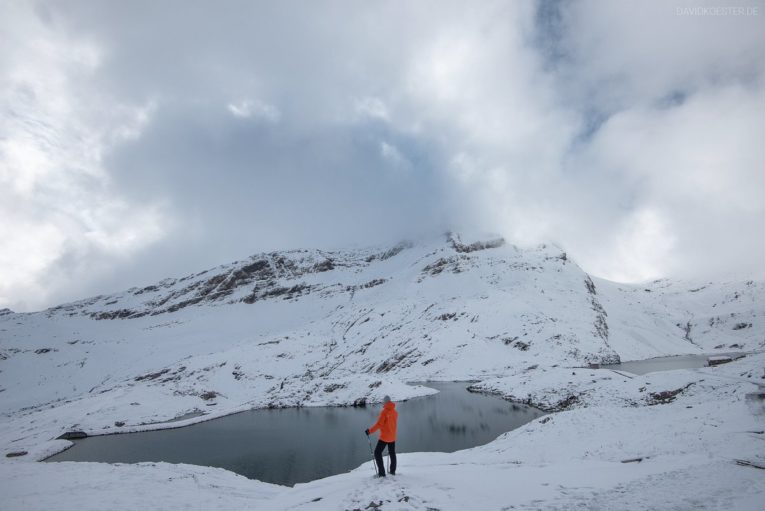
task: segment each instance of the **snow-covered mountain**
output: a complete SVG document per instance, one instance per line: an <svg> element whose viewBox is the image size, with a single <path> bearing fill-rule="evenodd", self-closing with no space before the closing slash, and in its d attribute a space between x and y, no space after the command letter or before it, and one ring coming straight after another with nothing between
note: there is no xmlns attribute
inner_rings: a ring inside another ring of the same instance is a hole
<svg viewBox="0 0 765 511"><path fill-rule="evenodd" d="M762 440L765 285L761 282L687 283L664 280L638 286L618 284L591 277L553 245L521 250L499 239L477 240L451 235L436 240L376 249L329 252L309 250L263 254L196 274L26 314L0 310L0 507L11 509L102 509L104 501L116 509L317 509L474 509L559 509L760 509L765 489L758 467L765 466ZM33 463L71 444L57 436L74 431L97 434L176 427L255 407L347 404L379 400L387 393L396 401L434 391L407 381L475 379L474 389L528 402L556 412L497 438L487 445L453 453L412 453L399 456L406 474L381 484L362 469L288 489L247 479L221 469L171 464ZM716 352L760 352L723 366L634 376L610 369L577 369L587 365L675 354Z"/></svg>
<svg viewBox="0 0 765 511"><path fill-rule="evenodd" d="M53 437L74 429L91 434L163 427L161 422L178 419L176 425L254 407L352 403L361 400L378 400L386 392L400 398L428 392L421 387L407 387L405 381L472 379L511 376L535 367L574 367L682 353L761 349L765 344L765 285L761 282L687 284L663 280L640 286L617 284L589 276L554 245L522 250L499 239L473 240L450 234L433 242L403 243L388 248L340 251L302 250L262 254L195 274L105 296L99 296L34 313L0 312L0 437L5 451L24 449L38 457L62 447Z"/></svg>

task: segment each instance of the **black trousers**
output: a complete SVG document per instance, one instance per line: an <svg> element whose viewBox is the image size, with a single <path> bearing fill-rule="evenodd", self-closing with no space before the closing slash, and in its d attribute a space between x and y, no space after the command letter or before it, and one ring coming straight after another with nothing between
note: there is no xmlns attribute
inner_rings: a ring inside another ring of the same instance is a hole
<svg viewBox="0 0 765 511"><path fill-rule="evenodd" d="M374 451L374 455L378 469L378 475L385 476L385 471L382 454L386 446L387 446L390 459L390 473L395 475L397 460L396 461L395 442L385 442L379 439Z"/></svg>

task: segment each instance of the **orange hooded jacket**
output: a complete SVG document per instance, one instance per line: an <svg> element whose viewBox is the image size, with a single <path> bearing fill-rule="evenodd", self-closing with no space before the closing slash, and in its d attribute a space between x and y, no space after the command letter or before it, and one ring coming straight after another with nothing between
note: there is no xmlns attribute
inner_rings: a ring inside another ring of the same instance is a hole
<svg viewBox="0 0 765 511"><path fill-rule="evenodd" d="M388 443L396 441L397 421L398 414L395 409L395 405L393 402L389 402L384 405L376 423L369 429L370 434L380 429L380 440Z"/></svg>

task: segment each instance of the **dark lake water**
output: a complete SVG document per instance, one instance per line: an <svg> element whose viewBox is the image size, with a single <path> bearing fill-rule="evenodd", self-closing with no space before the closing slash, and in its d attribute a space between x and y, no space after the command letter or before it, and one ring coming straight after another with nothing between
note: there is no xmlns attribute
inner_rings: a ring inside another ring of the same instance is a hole
<svg viewBox="0 0 765 511"><path fill-rule="evenodd" d="M682 369L688 369L706 367L708 366L708 358L712 356L729 356L734 359L744 356L746 354L740 353L726 353L710 354L686 355L663 357L634 361L628 361L617 364L602 365L603 369L616 369L640 375L652 372Z"/></svg>
<svg viewBox="0 0 765 511"><path fill-rule="evenodd" d="M366 408L338 407L297 408L253 410L177 429L93 437L76 441L73 447L48 459L47 461L86 461L130 463L148 461L192 464L224 468L248 477L277 484L292 485L348 471L368 461L370 477L373 473L370 451L364 431L374 423L381 406L373 405ZM395 404L399 414L396 448L398 453L430 451L451 452L488 443L501 434L516 428L542 415L541 410L508 402L497 397L467 392L467 383L426 383L441 392L435 395L418 398ZM406 472L405 463L399 462L399 472ZM373 434L372 444L376 443L377 434Z"/></svg>

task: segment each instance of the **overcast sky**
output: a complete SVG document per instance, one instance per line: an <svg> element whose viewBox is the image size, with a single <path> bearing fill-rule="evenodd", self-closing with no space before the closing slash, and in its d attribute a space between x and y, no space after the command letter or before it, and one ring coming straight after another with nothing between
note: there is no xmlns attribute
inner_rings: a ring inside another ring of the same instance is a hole
<svg viewBox="0 0 765 511"><path fill-rule="evenodd" d="M0 305L22 312L176 276L269 250L306 247L329 248L383 244L451 229L500 233L521 246L550 241L561 245L587 271L613 280L634 282L666 276L708 279L765 278L765 4L755 1L565 2L197 1L0 1Z"/></svg>

